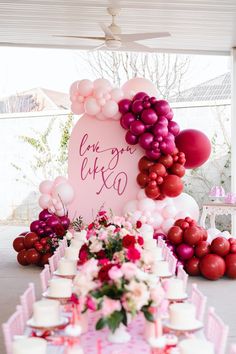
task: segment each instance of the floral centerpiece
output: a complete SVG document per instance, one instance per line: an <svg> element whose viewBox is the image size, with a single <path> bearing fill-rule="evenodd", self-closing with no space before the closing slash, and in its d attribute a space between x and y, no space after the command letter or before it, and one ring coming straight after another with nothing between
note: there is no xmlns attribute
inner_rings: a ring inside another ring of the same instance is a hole
<svg viewBox="0 0 236 354"><path fill-rule="evenodd" d="M95 325L98 331L106 326L110 329L112 333L116 332L122 325L127 326L129 319L140 313L144 314L146 320L150 321L154 320L151 310L151 306L158 306L162 300L164 295L162 287L158 282L157 277L152 274L143 272L136 264L130 262L122 263L108 262L101 267L99 265L99 260L91 259L82 266L79 274L75 277L74 284L74 291L78 296L83 304L82 306L85 311L89 309L93 311L98 311L100 317ZM113 338L118 338L116 334Z"/></svg>

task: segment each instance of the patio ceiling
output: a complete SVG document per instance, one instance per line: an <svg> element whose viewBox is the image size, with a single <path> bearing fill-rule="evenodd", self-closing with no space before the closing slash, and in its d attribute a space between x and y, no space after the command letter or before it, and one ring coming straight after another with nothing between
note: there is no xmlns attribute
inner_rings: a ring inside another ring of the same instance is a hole
<svg viewBox="0 0 236 354"><path fill-rule="evenodd" d="M138 42L161 51L198 53L229 54L232 47L236 47L236 0L125 0L115 2L123 9L116 22L122 27L122 33L149 32L171 32L171 37ZM14 0L0 0L0 45L16 45L44 47L72 48L76 49L95 46L100 44L100 42L78 39L58 38L54 35L99 36L103 34L98 25L101 21L109 25L111 20L106 11L109 2L104 0Z"/></svg>

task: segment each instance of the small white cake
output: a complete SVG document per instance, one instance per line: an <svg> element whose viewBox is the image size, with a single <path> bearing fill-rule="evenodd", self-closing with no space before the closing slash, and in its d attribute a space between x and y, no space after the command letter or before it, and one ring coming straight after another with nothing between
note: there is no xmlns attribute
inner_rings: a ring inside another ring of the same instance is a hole
<svg viewBox="0 0 236 354"><path fill-rule="evenodd" d="M77 262L69 259L63 258L59 261L57 272L58 271L59 274L64 275L75 275L77 271Z"/></svg>
<svg viewBox="0 0 236 354"><path fill-rule="evenodd" d="M144 249L152 249L157 247L157 242L156 240L152 238L153 239L145 239L144 242Z"/></svg>
<svg viewBox="0 0 236 354"><path fill-rule="evenodd" d="M169 306L169 322L173 327L181 329L186 329L195 327L198 321L196 319L196 309L194 305L189 303L176 303Z"/></svg>
<svg viewBox="0 0 236 354"><path fill-rule="evenodd" d="M185 292L184 291L184 285L183 280L179 279L172 278L167 280L167 287L166 298L169 299L182 299L186 297L187 296Z"/></svg>
<svg viewBox="0 0 236 354"><path fill-rule="evenodd" d="M12 354L46 354L47 350L47 342L45 339L39 338L22 338L14 341L12 347Z"/></svg>
<svg viewBox="0 0 236 354"><path fill-rule="evenodd" d="M52 278L49 283L48 294L50 297L61 298L67 298L71 297L72 293L72 280L70 279L61 278L57 277L58 278Z"/></svg>
<svg viewBox="0 0 236 354"><path fill-rule="evenodd" d="M160 277L171 276L170 270L169 269L169 265L167 261L155 261L153 265L152 266L152 270L156 275Z"/></svg>
<svg viewBox="0 0 236 354"><path fill-rule="evenodd" d="M79 249L71 246L65 248L65 252L64 256L66 259L73 260L78 260L79 258Z"/></svg>
<svg viewBox="0 0 236 354"><path fill-rule="evenodd" d="M155 244L155 247L151 248L153 249L150 249L154 257L155 261L159 261L163 260L162 252L162 248L158 247Z"/></svg>
<svg viewBox="0 0 236 354"><path fill-rule="evenodd" d="M78 249L78 252L82 246L84 243L85 242L81 239L78 239L74 238L70 240L72 241L71 242L70 247L73 247Z"/></svg>
<svg viewBox="0 0 236 354"><path fill-rule="evenodd" d="M36 326L48 327L56 325L60 322L60 305L59 301L55 300L51 300L45 299L46 300L41 300L34 303L33 306L33 321Z"/></svg>
<svg viewBox="0 0 236 354"><path fill-rule="evenodd" d="M212 343L208 341L195 338L191 339L187 339L180 342L179 345L178 344L180 354L214 354L214 348L213 343Z"/></svg>

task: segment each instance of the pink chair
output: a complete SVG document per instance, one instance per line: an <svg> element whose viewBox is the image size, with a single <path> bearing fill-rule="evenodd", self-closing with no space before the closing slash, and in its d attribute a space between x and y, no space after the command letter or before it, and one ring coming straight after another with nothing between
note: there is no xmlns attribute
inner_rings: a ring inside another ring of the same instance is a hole
<svg viewBox="0 0 236 354"><path fill-rule="evenodd" d="M202 321L203 321L206 307L207 297L198 289L197 284L193 283L192 286L192 290L191 295L190 302L195 305L196 309L196 316L197 320Z"/></svg>
<svg viewBox="0 0 236 354"><path fill-rule="evenodd" d="M47 290L49 281L51 277L50 270L50 268L48 264L45 264L44 268L41 272L40 274L41 286L43 292L45 292Z"/></svg>
<svg viewBox="0 0 236 354"><path fill-rule="evenodd" d="M183 265L179 265L177 269L177 278L182 280L184 284L184 288L186 291L188 279L188 275L185 270L184 271Z"/></svg>
<svg viewBox="0 0 236 354"><path fill-rule="evenodd" d="M58 266L59 257L57 253L56 252L48 259L50 268L51 275L53 275L53 274L56 270Z"/></svg>
<svg viewBox="0 0 236 354"><path fill-rule="evenodd" d="M22 306L17 306L17 309L15 313L9 318L7 322L2 324L3 333L4 337L4 341L7 354L12 354L12 343L14 339L14 337L18 336L22 336L24 332L24 321L23 310Z"/></svg>
<svg viewBox="0 0 236 354"><path fill-rule="evenodd" d="M217 354L224 354L225 352L227 341L229 331L229 327L225 324L219 316L215 314L215 310L212 306L208 311L207 320L205 328L205 334L206 338L214 344L215 352Z"/></svg>
<svg viewBox="0 0 236 354"><path fill-rule="evenodd" d="M25 292L20 297L21 304L23 309L23 313L24 319L26 322L32 314L33 310L33 303L34 303L36 298L35 293L35 287L33 283L29 283L29 285Z"/></svg>
<svg viewBox="0 0 236 354"><path fill-rule="evenodd" d="M230 354L236 354L236 344L232 344L230 347Z"/></svg>
<svg viewBox="0 0 236 354"><path fill-rule="evenodd" d="M167 255L166 260L167 260L169 264L169 268L170 272L174 275L176 274L177 260L177 259L170 250L167 253Z"/></svg>
<svg viewBox="0 0 236 354"><path fill-rule="evenodd" d="M158 237L158 239L157 243L158 247L163 248L165 244L165 241L161 238L163 237Z"/></svg>

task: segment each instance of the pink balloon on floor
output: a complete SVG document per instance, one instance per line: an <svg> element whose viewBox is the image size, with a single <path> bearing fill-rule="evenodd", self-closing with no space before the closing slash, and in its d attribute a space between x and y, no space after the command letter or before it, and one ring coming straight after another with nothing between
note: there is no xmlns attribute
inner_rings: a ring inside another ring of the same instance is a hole
<svg viewBox="0 0 236 354"><path fill-rule="evenodd" d="M143 78L133 78L126 82L122 87L122 89L124 93L124 97L126 97L128 98L136 94L136 93L141 91L146 93L151 96L157 96L158 94L157 90L155 86L150 80Z"/></svg>

